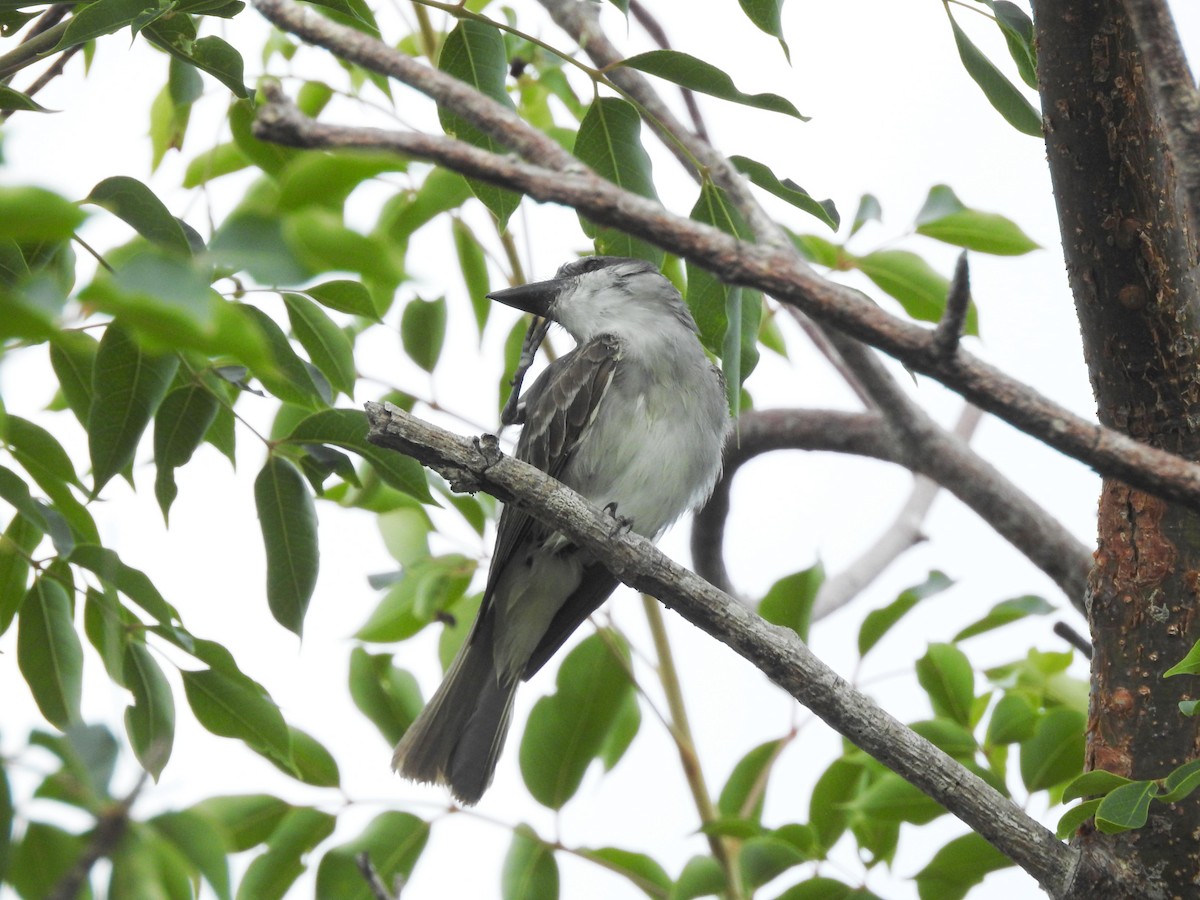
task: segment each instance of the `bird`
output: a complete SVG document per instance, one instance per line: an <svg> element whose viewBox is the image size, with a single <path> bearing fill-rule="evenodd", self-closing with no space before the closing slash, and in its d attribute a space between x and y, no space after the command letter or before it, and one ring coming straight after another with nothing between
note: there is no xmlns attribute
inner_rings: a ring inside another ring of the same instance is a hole
<svg viewBox="0 0 1200 900"><path fill-rule="evenodd" d="M623 257L583 256L560 266L554 278L488 293L489 299L552 321L568 333L577 346L548 365L520 400L518 419L523 425L514 454L610 512L621 525L654 541L683 513L706 502L720 474L723 449L731 423L723 376L702 347L695 322L677 289L650 261ZM477 804L490 784L504 744L518 683L533 676L615 589L619 581L593 556L516 506L506 505L500 513L491 565L476 621L438 688L396 746L392 768L410 780L444 785L460 803Z"/></svg>

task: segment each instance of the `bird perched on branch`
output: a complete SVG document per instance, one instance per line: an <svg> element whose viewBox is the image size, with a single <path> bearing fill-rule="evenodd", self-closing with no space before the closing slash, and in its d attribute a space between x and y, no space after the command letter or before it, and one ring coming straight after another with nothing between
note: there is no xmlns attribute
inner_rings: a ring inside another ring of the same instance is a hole
<svg viewBox="0 0 1200 900"><path fill-rule="evenodd" d="M722 376L703 351L694 321L675 287L650 263L639 259L593 256L566 263L551 280L489 293L489 298L559 324L577 341L577 347L549 365L519 402L517 419L524 424L514 454L564 483L641 535L654 539L685 511L706 501L720 473L722 450L730 422ZM440 686L396 748L392 766L407 779L445 784L462 803L475 804L489 786L507 731L518 682L532 676L615 588L618 580L592 556L518 508L508 506L501 513L493 558L478 618Z"/></svg>

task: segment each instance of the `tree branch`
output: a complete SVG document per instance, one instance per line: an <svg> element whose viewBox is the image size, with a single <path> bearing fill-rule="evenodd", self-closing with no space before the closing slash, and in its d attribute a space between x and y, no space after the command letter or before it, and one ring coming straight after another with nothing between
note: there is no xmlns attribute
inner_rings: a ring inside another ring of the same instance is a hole
<svg viewBox="0 0 1200 900"><path fill-rule="evenodd" d="M741 466L762 453L785 449L850 453L899 464L940 484L977 513L1028 558L1050 576L1077 608L1082 607L1091 560L1090 551L1057 521L961 441L948 434L935 445L907 445L898 439L880 413L852 413L818 410L770 410L745 412L739 420L738 438L727 446L723 475L707 505L694 518L691 543L692 556L698 572L727 593L733 593L721 551L733 477Z"/></svg>
<svg viewBox="0 0 1200 900"><path fill-rule="evenodd" d="M94 865L101 859L111 856L117 848L128 827L130 810L148 780L148 773L143 771L137 783L125 797L99 812L96 824L81 855L70 868L58 881L47 896L45 900L76 900L87 880Z"/></svg>
<svg viewBox="0 0 1200 900"><path fill-rule="evenodd" d="M604 562L622 582L654 596L749 661L784 690L865 751L939 802L1029 873L1055 898L1069 889L1079 856L988 784L878 707L815 657L791 630L770 625L722 592L663 555L651 542L633 533L614 533L609 516L534 467L498 453L492 442L462 438L424 422L389 404L367 403L371 442L406 454L442 473L454 485L486 490L504 502L514 504L559 531Z"/></svg>
<svg viewBox="0 0 1200 900"><path fill-rule="evenodd" d="M1092 468L1161 497L1178 500L1200 511L1200 468L1175 455L1142 444L1118 432L1087 421L988 364L961 350L953 359L944 359L934 350L928 329L889 315L857 291L821 277L789 250L739 241L720 230L672 214L657 203L618 188L575 161L569 170L554 170L472 147L455 139L412 132L332 126L312 121L284 102L278 89L267 90L270 102L260 109L255 131L259 138L297 147L329 149L343 147L381 149L434 162L457 172L528 194L534 200L571 206L599 224L616 226L708 269L726 282L758 289L896 357L912 370L935 378L978 406ZM288 0L254 0L259 5L294 5ZM493 102L475 94L471 103Z"/></svg>

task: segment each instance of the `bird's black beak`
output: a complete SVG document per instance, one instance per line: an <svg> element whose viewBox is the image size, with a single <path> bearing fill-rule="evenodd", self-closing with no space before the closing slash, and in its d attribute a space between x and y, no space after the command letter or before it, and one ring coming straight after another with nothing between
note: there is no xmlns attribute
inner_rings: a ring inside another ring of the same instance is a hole
<svg viewBox="0 0 1200 900"><path fill-rule="evenodd" d="M533 283L492 292L486 296L492 300L540 317L548 317L552 306L563 284L558 278L546 281Z"/></svg>

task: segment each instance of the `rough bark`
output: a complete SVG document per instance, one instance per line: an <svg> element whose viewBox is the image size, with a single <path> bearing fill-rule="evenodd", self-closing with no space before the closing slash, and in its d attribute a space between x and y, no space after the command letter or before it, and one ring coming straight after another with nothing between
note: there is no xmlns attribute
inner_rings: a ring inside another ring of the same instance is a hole
<svg viewBox="0 0 1200 900"><path fill-rule="evenodd" d="M987 783L901 723L823 664L790 629L771 625L743 605L662 554L650 541L632 532L613 529L611 517L541 471L499 452L497 440L488 434L473 440L454 435L419 419L390 404L369 403L365 404L372 427L368 439L374 444L404 453L441 473L455 491L485 490L503 502L517 505L598 557L623 583L650 594L749 661L775 683L853 743L928 794L1033 876L1051 896L1060 897L1076 876L1079 856Z"/></svg>
<svg viewBox="0 0 1200 900"><path fill-rule="evenodd" d="M1048 153L1067 264L1100 422L1147 444L1194 461L1200 457L1200 296L1197 291L1197 238L1187 182L1179 173L1197 165L1174 124L1179 114L1152 67L1170 59L1172 84L1179 85L1177 37L1162 3L1074 0L1035 4L1039 70ZM1185 654L1200 634L1195 614L1200 586L1200 515L1182 505L1154 497L1110 477L1103 483L1098 522L1098 548L1089 582L1093 658L1087 765L1135 779L1160 778L1197 755L1200 722L1181 715L1177 702L1194 696L1195 680L1189 677L1162 679L1161 673ZM1111 837L1085 828L1077 838L1081 848L1139 862L1147 877L1106 896L1194 897L1200 880L1200 796L1173 805L1153 804L1146 827Z"/></svg>

